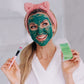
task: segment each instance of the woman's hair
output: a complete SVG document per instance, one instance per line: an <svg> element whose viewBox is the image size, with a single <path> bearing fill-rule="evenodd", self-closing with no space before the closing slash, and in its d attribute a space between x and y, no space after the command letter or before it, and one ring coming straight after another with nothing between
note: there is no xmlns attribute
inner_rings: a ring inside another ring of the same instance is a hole
<svg viewBox="0 0 84 84"><path fill-rule="evenodd" d="M34 54L36 50L36 44L37 43L33 42L32 43L28 45L28 46L23 49L20 55L20 65L19 65L21 76L21 84L25 84L24 83L31 70L31 65ZM36 13L39 12L45 13L49 16L46 12L47 11L45 11L41 9L36 9L34 10L30 13L28 17L31 15ZM49 17L51 21L52 25L53 23L53 22L50 17ZM56 31L55 31L53 35L55 35ZM57 31L57 27L56 25L56 29ZM53 13L54 17L55 17L55 16ZM52 12L52 11L51 10L51 12Z"/></svg>

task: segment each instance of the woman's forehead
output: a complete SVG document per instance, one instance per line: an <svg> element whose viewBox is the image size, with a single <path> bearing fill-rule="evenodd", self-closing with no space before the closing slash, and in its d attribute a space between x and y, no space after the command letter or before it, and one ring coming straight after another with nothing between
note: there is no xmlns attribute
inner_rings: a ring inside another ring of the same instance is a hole
<svg viewBox="0 0 84 84"><path fill-rule="evenodd" d="M48 17L49 16L45 13L41 12L36 12L38 13L32 14L28 17L32 17L30 16L38 14L43 14Z"/></svg>
<svg viewBox="0 0 84 84"><path fill-rule="evenodd" d="M28 19L29 24L30 23L33 22L38 23L39 22L40 23L44 21L44 20L48 20L50 23L50 20L48 16L46 14L42 13L38 13L31 15Z"/></svg>

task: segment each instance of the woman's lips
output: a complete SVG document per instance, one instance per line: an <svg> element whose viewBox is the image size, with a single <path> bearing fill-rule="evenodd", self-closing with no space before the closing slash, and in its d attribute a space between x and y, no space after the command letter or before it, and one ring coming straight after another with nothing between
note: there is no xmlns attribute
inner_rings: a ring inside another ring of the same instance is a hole
<svg viewBox="0 0 84 84"><path fill-rule="evenodd" d="M44 41L47 37L47 35L39 35L35 38L40 41Z"/></svg>

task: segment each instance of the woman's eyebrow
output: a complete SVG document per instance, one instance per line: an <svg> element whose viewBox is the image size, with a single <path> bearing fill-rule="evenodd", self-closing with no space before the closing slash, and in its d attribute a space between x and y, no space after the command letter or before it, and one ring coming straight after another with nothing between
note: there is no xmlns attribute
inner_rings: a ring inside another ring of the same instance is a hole
<svg viewBox="0 0 84 84"><path fill-rule="evenodd" d="M48 20L43 20L45 21L41 22L42 23Z"/></svg>
<svg viewBox="0 0 84 84"><path fill-rule="evenodd" d="M35 25L35 23L30 23L30 25Z"/></svg>

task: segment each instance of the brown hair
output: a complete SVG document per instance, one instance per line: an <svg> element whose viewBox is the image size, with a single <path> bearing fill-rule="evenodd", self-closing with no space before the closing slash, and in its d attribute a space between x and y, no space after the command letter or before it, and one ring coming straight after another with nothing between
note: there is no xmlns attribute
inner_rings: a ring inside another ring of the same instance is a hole
<svg viewBox="0 0 84 84"><path fill-rule="evenodd" d="M24 83L31 70L31 65L34 53L35 53L36 49L36 44L37 43L33 42L32 43L28 45L28 46L23 49L20 55L20 65L19 65L21 73L21 84L25 84ZM38 13L36 12L41 12L46 13L44 10L40 9L36 9L34 10L30 13L28 17L33 14ZM53 21L51 19L51 21L53 25ZM56 31L55 31L53 35L55 35ZM57 31L57 27L56 25L56 29ZM46 15L50 16L48 14ZM54 13L53 15L55 16ZM52 11L51 10L51 12L52 12ZM49 17L49 18L50 18L51 17ZM25 24L24 23L24 25L25 25Z"/></svg>

